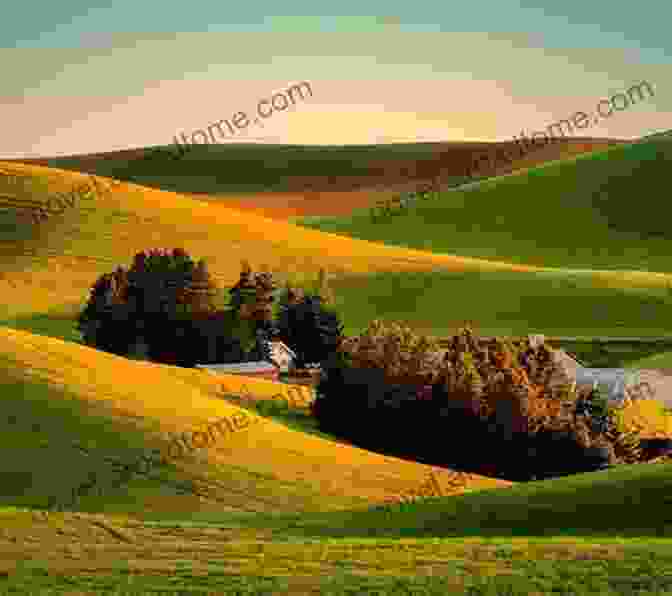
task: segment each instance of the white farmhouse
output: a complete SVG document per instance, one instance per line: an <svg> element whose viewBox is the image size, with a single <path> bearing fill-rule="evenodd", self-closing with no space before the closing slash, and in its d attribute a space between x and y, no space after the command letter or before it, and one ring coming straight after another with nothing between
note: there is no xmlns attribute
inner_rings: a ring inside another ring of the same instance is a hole
<svg viewBox="0 0 672 596"><path fill-rule="evenodd" d="M286 373L295 366L296 356L295 352L282 341L270 341L271 351L271 359L279 368L280 372Z"/></svg>

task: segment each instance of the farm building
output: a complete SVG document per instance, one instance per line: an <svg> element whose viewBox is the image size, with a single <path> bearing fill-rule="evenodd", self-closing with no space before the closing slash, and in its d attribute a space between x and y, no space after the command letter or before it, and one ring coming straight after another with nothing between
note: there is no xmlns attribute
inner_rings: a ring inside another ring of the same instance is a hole
<svg viewBox="0 0 672 596"><path fill-rule="evenodd" d="M270 341L271 349L271 357L273 361L279 368L280 372L285 373L294 368L296 357L296 353L282 341Z"/></svg>
<svg viewBox="0 0 672 596"><path fill-rule="evenodd" d="M279 368L274 364L263 361L247 362L232 364L222 364L196 365L196 368L215 374L233 374L261 378L275 381L279 381Z"/></svg>

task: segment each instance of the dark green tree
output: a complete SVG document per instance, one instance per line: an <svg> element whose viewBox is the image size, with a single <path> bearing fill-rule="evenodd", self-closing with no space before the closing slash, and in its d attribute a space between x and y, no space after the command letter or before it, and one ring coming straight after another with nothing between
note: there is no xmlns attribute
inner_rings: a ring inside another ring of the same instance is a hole
<svg viewBox="0 0 672 596"><path fill-rule="evenodd" d="M135 254L131 268L127 271L120 267L112 274L103 275L94 285L87 304L79 318L78 325L86 344L121 355L126 355L140 339L147 345L150 359L159 362L178 364L190 361L200 340L193 323L194 317L215 311L216 286L209 276L205 262L195 263L183 249L175 249L171 252L155 249Z"/></svg>
<svg viewBox="0 0 672 596"><path fill-rule="evenodd" d="M277 324L279 338L297 354L297 367L303 367L309 363L321 363L330 357L336 350L343 332L343 327L337 313L325 304L323 299L320 295L311 293L305 294L288 288L281 298L280 307Z"/></svg>

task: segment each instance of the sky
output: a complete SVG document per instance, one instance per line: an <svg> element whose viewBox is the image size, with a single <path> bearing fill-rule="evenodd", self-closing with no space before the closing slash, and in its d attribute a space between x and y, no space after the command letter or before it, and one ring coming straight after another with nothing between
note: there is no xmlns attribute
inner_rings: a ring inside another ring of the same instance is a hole
<svg viewBox="0 0 672 596"><path fill-rule="evenodd" d="M566 135L633 138L672 128L672 3L659 0L611 3L562 0L473 0L461 3L435 0L324 3L322 15L318 3L294 0L272 3L235 3L207 0L178 3L154 0L59 0L23 0L4 12L0 25L0 56L4 71L0 88L0 158L53 156L172 144L181 133L188 142L245 142L335 145L422 141L507 140L536 132L583 111L591 124ZM631 95L627 90L645 81L653 92ZM287 90L300 83L309 83L303 97Z"/></svg>

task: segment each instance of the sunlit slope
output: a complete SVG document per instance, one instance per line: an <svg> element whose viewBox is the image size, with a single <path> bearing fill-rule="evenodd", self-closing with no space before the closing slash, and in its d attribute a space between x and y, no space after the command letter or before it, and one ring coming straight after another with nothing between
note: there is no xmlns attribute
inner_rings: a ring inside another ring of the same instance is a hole
<svg viewBox="0 0 672 596"><path fill-rule="evenodd" d="M657 137L649 140L538 167L519 173L492 179L465 190L443 192L438 199L424 202L407 213L372 222L367 212L347 218L329 219L304 223L307 227L387 244L515 263L556 267L656 271L672 272L672 230L669 225L672 214L672 204L668 199L669 172L672 161L672 137Z"/></svg>
<svg viewBox="0 0 672 596"><path fill-rule="evenodd" d="M476 275L499 271L533 272L542 268L419 251L337 236L199 201L177 194L126 184L111 187L108 180L109 192L101 192L99 198L72 207L37 224L30 221L18 221L13 210L3 211L0 216L0 264L3 275L0 285L2 318L81 304L98 275L112 270L121 264L128 266L134 254L150 247L182 247L197 258L207 258L212 275L224 286L238 279L241 258L249 259L254 268L265 263L274 272L314 277L321 266L337 274L366 274L378 271L471 271ZM83 175L40 167L11 164L7 167L45 183L47 188L29 199L44 202L57 191L65 191L89 179ZM596 283L617 285L665 285L668 277L645 272L612 272L593 276Z"/></svg>
<svg viewBox="0 0 672 596"><path fill-rule="evenodd" d="M0 461L1 499L5 504L46 506L49 495L64 499L95 470L102 486L110 486L116 474L102 459L112 457L130 464L152 448L174 456L174 467L149 472L191 484L208 496L198 507L215 507L219 510L270 511L330 510L377 502L416 488L426 480L431 467L377 454L288 429L281 424L249 413L250 425L234 432L215 434L217 442L182 458L170 443L174 434L206 429L211 422L243 413L242 409L221 398L223 381L232 394L244 383L260 400L287 389L286 384L212 375L193 369L183 369L128 360L78 345L7 328L0 328L0 433L3 456ZM139 478L131 482L130 489L109 489L104 495L89 497L88 508L111 511L172 510L194 505L194 497L184 496L158 482ZM474 486L510 486L506 482L475 477ZM449 475L446 471L438 472L439 480Z"/></svg>

